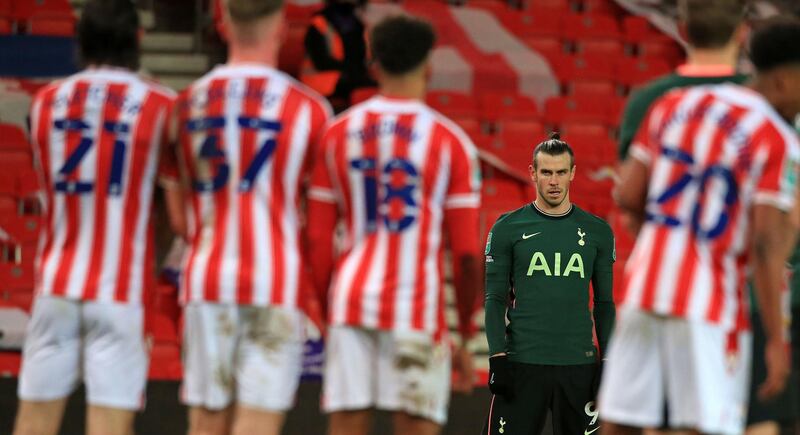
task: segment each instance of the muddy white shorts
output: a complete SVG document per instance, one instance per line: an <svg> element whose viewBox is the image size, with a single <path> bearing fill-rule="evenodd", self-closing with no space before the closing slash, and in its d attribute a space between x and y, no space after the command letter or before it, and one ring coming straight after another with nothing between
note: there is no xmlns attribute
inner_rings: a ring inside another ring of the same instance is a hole
<svg viewBox="0 0 800 435"><path fill-rule="evenodd" d="M184 381L181 394L184 404L215 410L225 409L233 402L255 409L274 412L284 412L292 407L301 374L304 337L304 315L298 310L270 307L245 306L196 302L186 305L184 313Z"/></svg>
<svg viewBox="0 0 800 435"><path fill-rule="evenodd" d="M422 333L405 333L369 330L336 325L330 329L325 345L326 354L324 371L322 407L325 412L331 412L374 408L390 411L401 411L413 416L425 418L439 424L446 423L451 381L451 352L447 343L435 343L430 335Z"/></svg>
<svg viewBox="0 0 800 435"><path fill-rule="evenodd" d="M703 322L677 318L656 316L636 310L624 310L618 315L616 328L611 340L598 401L601 420L638 427L669 427L679 429L696 429L703 433L738 434L743 432L747 407L748 376L750 372L751 336L749 332L730 333L721 327Z"/></svg>
<svg viewBox="0 0 800 435"><path fill-rule="evenodd" d="M18 393L21 399L31 401L48 401L66 397L78 386L81 380L85 382L87 393L87 402L92 405L139 411L143 407L148 365L148 354L143 331L143 310L141 306L99 302L85 302L53 297L41 296L36 299L24 346Z"/></svg>

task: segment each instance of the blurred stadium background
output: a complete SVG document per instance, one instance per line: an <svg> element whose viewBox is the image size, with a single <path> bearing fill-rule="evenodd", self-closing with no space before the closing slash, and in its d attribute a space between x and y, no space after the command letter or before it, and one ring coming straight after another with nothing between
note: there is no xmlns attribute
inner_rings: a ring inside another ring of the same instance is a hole
<svg viewBox="0 0 800 435"><path fill-rule="evenodd" d="M534 191L526 176L531 150L550 130L558 130L576 151L578 170L571 197L574 203L608 220L617 233L618 271L622 270L633 243L622 229L610 199L613 171L617 161L616 134L625 99L638 84L674 70L685 58L673 24L675 1L641 0L421 0L387 1L369 0L366 16L368 26L386 15L403 11L429 19L439 33L427 103L462 125L479 148L483 172L482 239L498 215L533 199ZM74 30L83 0L0 0L0 433L10 433L16 406L16 376L19 370L21 341L33 297L33 264L40 217L34 193L38 188L27 137L27 115L33 93L49 80L76 72ZM215 34L213 0L138 0L142 26L142 70L173 89L180 90L209 69L220 54L219 38ZM147 328L152 344L147 410L137 418L137 434L168 434L185 432L185 410L176 402L181 371L180 352L180 310L169 274L162 274L153 282L147 304ZM318 0L287 0L286 14L289 26L280 57L280 68L296 77L304 57L303 40L311 15L322 6ZM325 418L318 413L319 384L314 375L318 349L310 342L307 379L300 388L297 408L291 413L284 434L321 433ZM476 433L482 424L489 391L481 387L471 397L454 397L446 434ZM71 399L62 434L83 433L83 399L80 393ZM155 218L158 257L153 264L161 266L172 241L162 209ZM760 1L756 13L767 15L799 6L795 0ZM473 343L481 385L485 385L486 339L480 333ZM375 89L357 89L350 98L355 103L370 97ZM474 319L482 328L482 313Z"/></svg>

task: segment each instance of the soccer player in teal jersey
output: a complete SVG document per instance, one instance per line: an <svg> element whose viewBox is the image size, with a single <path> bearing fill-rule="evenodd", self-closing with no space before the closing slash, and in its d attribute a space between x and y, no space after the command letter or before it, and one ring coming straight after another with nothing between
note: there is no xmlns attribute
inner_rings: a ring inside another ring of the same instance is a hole
<svg viewBox="0 0 800 435"><path fill-rule="evenodd" d="M500 217L489 234L486 247L486 277L485 324L491 358L489 386L493 395L483 434L537 435L541 432L549 409L553 416L553 430L556 435L590 433L598 429L594 400L602 366L600 357L606 346L616 316L612 293L612 275L615 258L614 237L607 222L571 204L568 190L575 174L574 154L570 146L555 133L549 139L536 146L529 170L537 189L537 200ZM594 290L593 309L590 308L590 283ZM593 325L596 329L599 350L593 342Z"/></svg>

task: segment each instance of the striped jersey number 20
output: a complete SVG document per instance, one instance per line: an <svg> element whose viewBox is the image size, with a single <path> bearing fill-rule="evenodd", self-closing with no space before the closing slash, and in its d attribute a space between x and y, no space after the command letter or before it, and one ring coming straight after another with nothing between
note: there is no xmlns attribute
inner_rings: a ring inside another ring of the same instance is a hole
<svg viewBox="0 0 800 435"><path fill-rule="evenodd" d="M677 197L688 187L696 183L701 197L694 205L689 223L694 234L700 239L712 240L722 235L728 224L730 208L738 201L738 189L733 172L728 168L719 164L714 164L702 169L697 175L691 171L695 162L693 156L679 149L662 147L661 152L662 157L670 160L675 164L684 166L686 170L675 182L670 185L662 192L649 199L646 216L647 220L654 223L670 227L677 227L687 223L679 217L662 211L662 205ZM703 203L702 197L706 192L709 181L715 178L722 182L724 186L724 205L716 219L714 224L705 229L701 224L701 218L703 214Z"/></svg>

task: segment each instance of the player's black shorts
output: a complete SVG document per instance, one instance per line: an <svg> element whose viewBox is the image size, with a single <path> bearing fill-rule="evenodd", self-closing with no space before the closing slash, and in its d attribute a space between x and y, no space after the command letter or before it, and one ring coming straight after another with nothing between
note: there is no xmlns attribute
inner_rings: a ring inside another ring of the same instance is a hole
<svg viewBox="0 0 800 435"><path fill-rule="evenodd" d="M764 357L764 351L766 339L759 314L754 313L752 317L753 347L750 388L750 396L747 421L747 425L770 421L776 422L780 424L789 423L800 417L798 411L799 401L797 384L800 380L800 343L800 309L795 308L793 312L792 337L793 348L792 353L792 370L783 393L777 397L767 402L762 402L757 396L758 387L766 380L767 372Z"/></svg>
<svg viewBox="0 0 800 435"><path fill-rule="evenodd" d="M514 398L510 401L499 395L494 394L482 434L499 435L537 435L541 433L547 417L548 410L552 411L553 435L588 435L594 433L600 426L594 401L593 382L597 372L597 364L565 366L537 365L512 362L514 385Z"/></svg>

